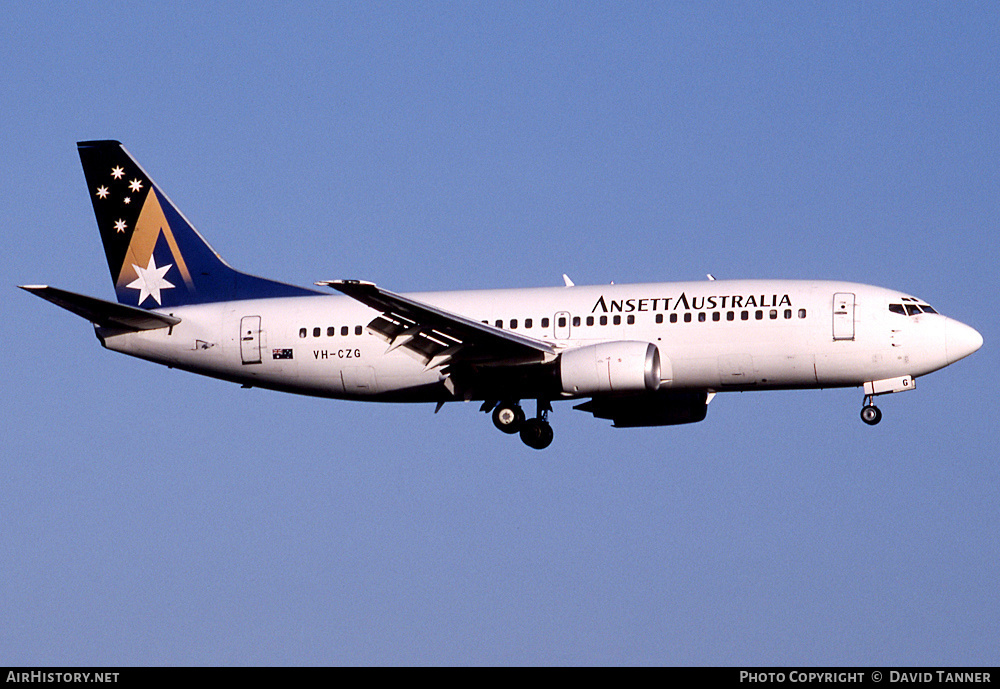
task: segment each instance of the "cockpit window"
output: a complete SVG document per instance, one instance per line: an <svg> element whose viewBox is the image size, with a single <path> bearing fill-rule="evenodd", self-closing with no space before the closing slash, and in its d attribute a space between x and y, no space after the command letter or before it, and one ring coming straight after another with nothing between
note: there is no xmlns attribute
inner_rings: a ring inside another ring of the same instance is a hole
<svg viewBox="0 0 1000 689"><path fill-rule="evenodd" d="M910 298L903 298L902 301L907 302L902 304L889 304L889 311L897 314L909 316L915 316L924 313L938 314L938 312L929 305L919 303L916 299Z"/></svg>

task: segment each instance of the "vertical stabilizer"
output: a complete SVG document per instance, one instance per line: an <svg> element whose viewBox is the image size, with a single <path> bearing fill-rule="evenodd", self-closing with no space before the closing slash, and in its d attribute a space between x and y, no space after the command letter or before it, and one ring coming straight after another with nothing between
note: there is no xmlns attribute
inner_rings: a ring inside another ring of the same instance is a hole
<svg viewBox="0 0 1000 689"><path fill-rule="evenodd" d="M146 308L155 308L200 303L269 297L309 295L315 291L248 275L231 268L207 243L118 141L79 141L78 148L117 297L119 303Z"/></svg>

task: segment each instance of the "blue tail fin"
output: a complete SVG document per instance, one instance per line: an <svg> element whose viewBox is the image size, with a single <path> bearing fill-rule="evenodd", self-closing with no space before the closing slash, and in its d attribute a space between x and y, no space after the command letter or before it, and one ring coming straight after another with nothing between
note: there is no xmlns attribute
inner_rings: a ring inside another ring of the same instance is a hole
<svg viewBox="0 0 1000 689"><path fill-rule="evenodd" d="M155 308L212 302L272 297L311 295L316 291L248 275L231 268L206 242L118 141L79 141L78 148L119 303L146 308Z"/></svg>

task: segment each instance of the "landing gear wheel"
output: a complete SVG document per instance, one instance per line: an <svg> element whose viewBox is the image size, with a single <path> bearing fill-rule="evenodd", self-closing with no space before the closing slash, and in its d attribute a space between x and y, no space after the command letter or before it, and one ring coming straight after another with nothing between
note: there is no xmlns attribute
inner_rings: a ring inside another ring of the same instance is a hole
<svg viewBox="0 0 1000 689"><path fill-rule="evenodd" d="M549 446L553 440L554 434L550 424L543 419L538 418L534 418L524 422L520 430L520 436L522 441L531 448L540 450Z"/></svg>
<svg viewBox="0 0 1000 689"><path fill-rule="evenodd" d="M492 414L492 420L497 429L508 434L513 434L518 432L521 428L525 420L525 415L521 407L515 404L501 403L494 410Z"/></svg>
<svg viewBox="0 0 1000 689"><path fill-rule="evenodd" d="M879 423L882 417L881 411L873 405L869 404L869 405L864 406L861 412L861 418L864 423L874 426Z"/></svg>

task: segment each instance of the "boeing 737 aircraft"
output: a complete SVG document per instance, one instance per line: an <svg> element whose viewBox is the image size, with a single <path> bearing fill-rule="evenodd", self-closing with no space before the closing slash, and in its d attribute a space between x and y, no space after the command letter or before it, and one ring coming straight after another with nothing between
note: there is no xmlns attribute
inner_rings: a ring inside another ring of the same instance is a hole
<svg viewBox="0 0 1000 689"><path fill-rule="evenodd" d="M856 387L865 389L861 420L874 426L881 418L875 396L914 389L915 380L978 351L983 341L977 330L937 313L926 301L895 290L841 281L727 280L577 287L566 277L564 287L398 294L365 281L337 279L314 283L338 294L286 284L238 272L223 261L118 141L88 141L77 144L117 296L117 304L39 284L22 288L91 321L103 347L161 364L253 387L338 399L430 403L479 400L499 431L519 435L527 446L542 450L554 436L547 418L554 400L578 400L575 407L620 427L659 426L701 421L715 393L729 391ZM536 399L536 415L528 419L520 403Z"/></svg>

